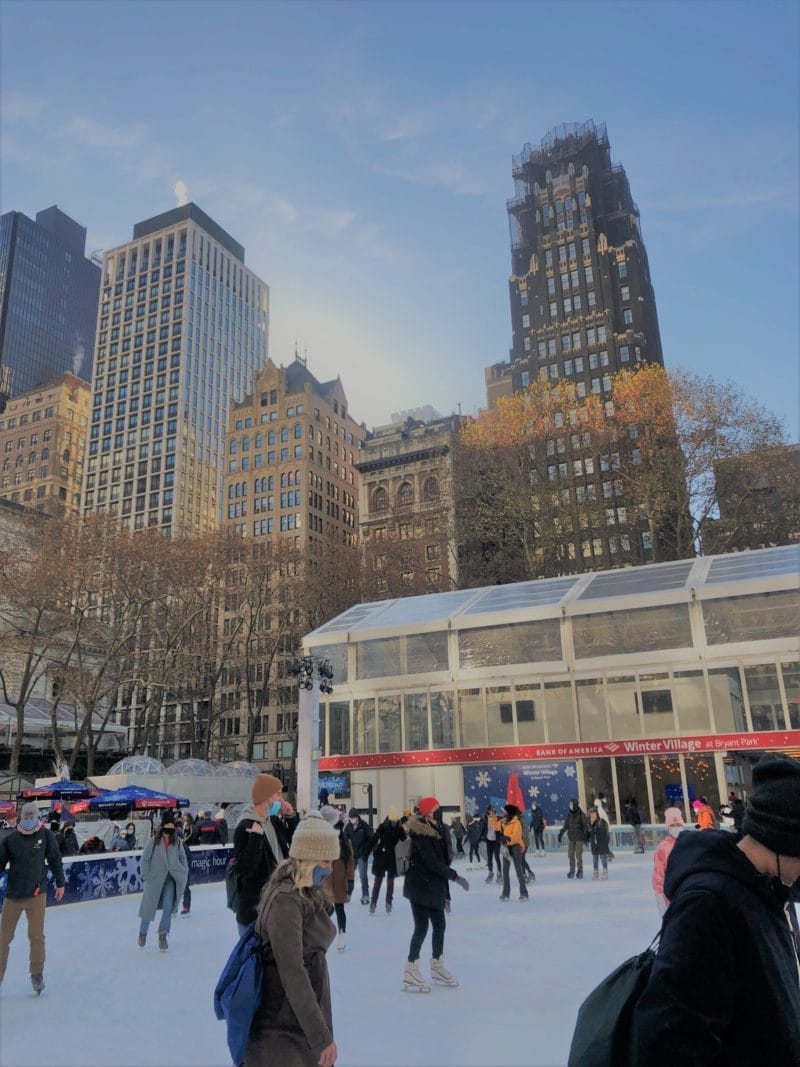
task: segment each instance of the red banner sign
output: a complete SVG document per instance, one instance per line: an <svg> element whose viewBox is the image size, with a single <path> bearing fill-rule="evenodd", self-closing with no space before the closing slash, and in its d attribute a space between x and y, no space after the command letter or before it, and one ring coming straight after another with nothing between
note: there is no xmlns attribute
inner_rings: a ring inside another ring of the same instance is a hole
<svg viewBox="0 0 800 1067"><path fill-rule="evenodd" d="M331 756L322 758L319 763L320 771L428 765L459 764L465 763L567 759L589 757L618 756L667 755L796 748L800 746L800 730L788 731L634 739L590 742L570 742L538 745L482 747L457 749L411 751L395 753Z"/></svg>

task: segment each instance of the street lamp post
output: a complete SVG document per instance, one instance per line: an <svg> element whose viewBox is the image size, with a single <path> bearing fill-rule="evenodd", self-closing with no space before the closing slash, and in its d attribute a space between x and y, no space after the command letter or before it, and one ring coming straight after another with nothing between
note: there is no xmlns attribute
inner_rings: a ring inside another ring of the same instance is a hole
<svg viewBox="0 0 800 1067"><path fill-rule="evenodd" d="M293 664L292 671L297 680L299 692L298 711L297 772L296 793L298 809L308 811L318 805L318 769L321 752L319 745L319 693L333 693L331 682L333 671L328 660L320 660L312 656L302 656Z"/></svg>

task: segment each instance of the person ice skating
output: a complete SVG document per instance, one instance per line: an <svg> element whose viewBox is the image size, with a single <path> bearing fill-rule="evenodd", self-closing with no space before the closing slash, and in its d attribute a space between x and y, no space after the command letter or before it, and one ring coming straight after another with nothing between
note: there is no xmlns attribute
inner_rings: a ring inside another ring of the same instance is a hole
<svg viewBox="0 0 800 1067"><path fill-rule="evenodd" d="M732 818L737 841L741 839L742 835L742 826L746 811L745 805L740 797L734 795L730 805Z"/></svg>
<svg viewBox="0 0 800 1067"><path fill-rule="evenodd" d="M375 914L383 880L386 879L386 889L385 910L387 914L391 913L393 903L394 881L397 876L395 848L397 844L406 839L406 833L399 823L399 814L395 807L391 807L386 818L377 828L373 850L373 863L372 867L373 883L372 894L369 909L370 914Z"/></svg>
<svg viewBox="0 0 800 1067"><path fill-rule="evenodd" d="M368 860L374 843L373 834L368 824L362 819L356 807L349 810L348 822L345 831L352 848L361 885L361 904L370 904L368 873Z"/></svg>
<svg viewBox="0 0 800 1067"><path fill-rule="evenodd" d="M583 849L588 837L589 829L588 819L580 807L576 797L569 801L569 809L565 817L565 821L558 835L558 843L562 841L564 834L567 834L568 846L569 870L567 876L570 880L574 877L583 879Z"/></svg>
<svg viewBox="0 0 800 1067"><path fill-rule="evenodd" d="M341 811L330 805L324 805L320 810L320 814L337 833L340 839L340 854L332 863L332 875L327 887L332 896L336 915L338 932L337 943L337 951L344 951L346 947L346 915L345 906L349 901L355 875L355 864L351 845L344 833L344 817Z"/></svg>
<svg viewBox="0 0 800 1067"><path fill-rule="evenodd" d="M702 796L699 801L695 801L692 805L699 830L708 830L717 829L718 825L712 809L706 797Z"/></svg>
<svg viewBox="0 0 800 1067"><path fill-rule="evenodd" d="M485 840L487 855L488 876L485 880L488 885L493 881L493 863L496 871L496 881L499 885L502 881L501 864L501 857L502 833L500 823L500 819L497 815L496 810L493 806L489 806L482 821L482 835Z"/></svg>
<svg viewBox="0 0 800 1067"><path fill-rule="evenodd" d="M601 816L600 811L597 807L592 807L589 814L590 821L589 840L593 863L593 880L598 880L599 876L606 881L608 877L609 830L608 822ZM599 873L599 865L602 865L602 874Z"/></svg>
<svg viewBox="0 0 800 1067"><path fill-rule="evenodd" d="M502 858L502 868L503 887L500 901L506 901L510 900L510 868L512 861L519 883L519 901L525 901L529 899L522 858L524 843L519 809L514 804L506 804L504 808L505 816L500 822L500 837L503 843L504 854Z"/></svg>
<svg viewBox="0 0 800 1067"><path fill-rule="evenodd" d="M635 849L633 850L635 854L643 854L645 850L644 845L644 838L642 828L642 817L641 812L635 798L631 797L626 806L626 811L628 823L632 828L636 845Z"/></svg>
<svg viewBox="0 0 800 1067"><path fill-rule="evenodd" d="M543 813L538 803L534 802L531 808L531 828L534 838L534 846L537 856L545 856L544 831L546 824Z"/></svg>
<svg viewBox="0 0 800 1067"><path fill-rule="evenodd" d="M187 878L181 902L181 917L190 916L192 895L191 890L192 866L192 859L190 850L188 840L181 826L176 827L176 835L183 849L187 864Z"/></svg>
<svg viewBox="0 0 800 1067"><path fill-rule="evenodd" d="M658 949L647 984L634 1008L629 1062L655 1067L690 1064L694 1067L777 1065L797 1067L800 1062L800 931L793 902L800 888L800 762L785 754L763 755L753 769L753 790L746 808L741 842L725 831L679 834L667 866L664 889L670 903L664 917Z"/></svg>
<svg viewBox="0 0 800 1067"><path fill-rule="evenodd" d="M216 823L219 836L219 843L223 845L227 845L229 840L229 828L226 817L224 808L220 808L216 813L214 817Z"/></svg>
<svg viewBox="0 0 800 1067"><path fill-rule="evenodd" d="M217 821L206 811L199 811L198 816L194 823L193 829L191 834L187 839L188 845L206 845L219 844L223 843Z"/></svg>
<svg viewBox="0 0 800 1067"><path fill-rule="evenodd" d="M336 934L336 929L329 917L330 904L324 885L331 874L332 864L342 856L340 836L317 811L310 811L294 831L289 852L290 858L278 866L261 896L256 921L256 929L263 943L264 974L262 999L251 1026L243 1067L333 1067L338 1054L333 1032L330 985L326 953Z"/></svg>
<svg viewBox="0 0 800 1067"><path fill-rule="evenodd" d="M469 846L469 862L472 863L476 860L480 864L481 860L480 853L480 843L482 839L483 828L481 819L476 817L470 817L467 823L467 838Z"/></svg>
<svg viewBox="0 0 800 1067"><path fill-rule="evenodd" d="M522 830L523 843L522 856L522 864L525 875L526 882L531 882L535 880L535 875L527 860L527 855L530 845L530 829L527 821L521 811L519 817Z"/></svg>
<svg viewBox="0 0 800 1067"><path fill-rule="evenodd" d="M159 948L162 952L167 950L173 911L186 886L188 867L182 841L177 839L174 812L165 811L159 828L144 848L141 859L141 873L143 885L143 895L139 910L140 925L138 943L141 948L145 947L150 923L155 919L156 911L160 909L162 913L158 928Z"/></svg>
<svg viewBox="0 0 800 1067"><path fill-rule="evenodd" d="M434 815L441 808L436 797L425 797L418 803L419 814L409 818L405 828L412 841L410 862L404 883L404 896L410 901L414 925L407 961L403 977L404 989L408 991L429 992L430 987L423 977L419 968L420 951L430 925L432 929L432 946L431 977L437 983L448 986L458 986L457 979L444 967L445 904L449 881L454 881L462 888L468 891L469 885L466 879L458 875L446 862L446 845L436 827Z"/></svg>
<svg viewBox="0 0 800 1067"><path fill-rule="evenodd" d="M681 810L676 807L669 807L664 812L666 835L656 848L654 854L654 865L651 883L656 898L656 902L659 913L662 917L669 904L664 894L664 884L667 862L679 835L686 827Z"/></svg>
<svg viewBox="0 0 800 1067"><path fill-rule="evenodd" d="M62 857L66 856L71 857L79 854L80 846L72 824L67 824L59 833L56 839L60 854Z"/></svg>
<svg viewBox="0 0 800 1067"><path fill-rule="evenodd" d="M461 820L459 815L455 815L451 821L451 830L456 846L456 854L460 856L465 855L463 844L463 840L466 833L466 830Z"/></svg>
<svg viewBox="0 0 800 1067"><path fill-rule="evenodd" d="M243 811L234 833L233 845L239 896L236 917L240 936L255 919L258 903L263 888L279 863L288 856L291 837L298 820L291 806L283 800L283 784L276 776L263 774L253 779L251 794L252 804Z"/></svg>
<svg viewBox="0 0 800 1067"><path fill-rule="evenodd" d="M32 802L23 805L15 829L0 839L0 875L9 867L5 895L0 913L0 985L4 979L10 948L20 918L24 911L27 920L29 944L29 969L32 988L38 996L44 988L45 942L44 928L47 887L47 867L51 871L56 885L55 898L59 903L63 898L65 882L60 852L54 835L42 825L36 804Z"/></svg>

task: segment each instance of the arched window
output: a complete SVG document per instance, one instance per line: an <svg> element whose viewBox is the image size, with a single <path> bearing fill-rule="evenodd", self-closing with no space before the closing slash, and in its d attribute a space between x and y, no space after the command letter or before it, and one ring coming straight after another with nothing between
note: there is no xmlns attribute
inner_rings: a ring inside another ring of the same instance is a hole
<svg viewBox="0 0 800 1067"><path fill-rule="evenodd" d="M378 487L373 494L373 511L378 512L384 511L388 509L388 495L386 489L382 487Z"/></svg>
<svg viewBox="0 0 800 1067"><path fill-rule="evenodd" d="M423 490L424 498L427 501L433 501L439 499L439 484L437 478L431 476L425 479Z"/></svg>
<svg viewBox="0 0 800 1067"><path fill-rule="evenodd" d="M300 486L301 482L301 474L300 470L296 470L295 473L295 484Z"/></svg>
<svg viewBox="0 0 800 1067"><path fill-rule="evenodd" d="M250 447L250 438L246 435L242 440L241 445L242 451L249 451Z"/></svg>
<svg viewBox="0 0 800 1067"><path fill-rule="evenodd" d="M281 442L287 442L289 439L289 431L287 426L283 426L280 431L280 438Z"/></svg>
<svg viewBox="0 0 800 1067"><path fill-rule="evenodd" d="M412 505L414 499L413 486L408 482L404 482L399 486L397 493L397 498L398 506L405 507Z"/></svg>
<svg viewBox="0 0 800 1067"><path fill-rule="evenodd" d="M255 435L254 446L257 450L263 447L263 435L259 433Z"/></svg>
<svg viewBox="0 0 800 1067"><path fill-rule="evenodd" d="M294 427L294 435L295 439L300 439L302 436L302 423L296 423Z"/></svg>
<svg viewBox="0 0 800 1067"><path fill-rule="evenodd" d="M230 442L229 450L230 454L236 454L238 451L238 443L235 439Z"/></svg>
<svg viewBox="0 0 800 1067"><path fill-rule="evenodd" d="M276 442L276 436L274 430L270 430L268 433L268 443L273 446Z"/></svg>

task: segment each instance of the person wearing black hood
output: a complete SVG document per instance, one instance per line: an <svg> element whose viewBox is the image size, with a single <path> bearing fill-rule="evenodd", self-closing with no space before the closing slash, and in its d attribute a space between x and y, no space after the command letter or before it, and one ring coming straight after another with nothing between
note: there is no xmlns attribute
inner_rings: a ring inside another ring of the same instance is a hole
<svg viewBox="0 0 800 1067"><path fill-rule="evenodd" d="M691 1064L695 1067L740 1067L768 1063L791 1067L800 1066L800 931L794 906L800 884L800 762L784 754L764 755L753 770L753 789L742 826L744 835L738 843L732 834L717 830L679 835L667 864L664 891L670 902L662 927L660 943L650 976L633 1014L631 1062L657 1067Z"/></svg>
<svg viewBox="0 0 800 1067"><path fill-rule="evenodd" d="M568 839L568 847L569 869L567 876L570 880L574 877L583 879L583 847L588 841L590 829L587 817L580 807L577 798L572 798L569 803L569 809L566 815L564 823L558 834L558 841L560 845L565 832Z"/></svg>

